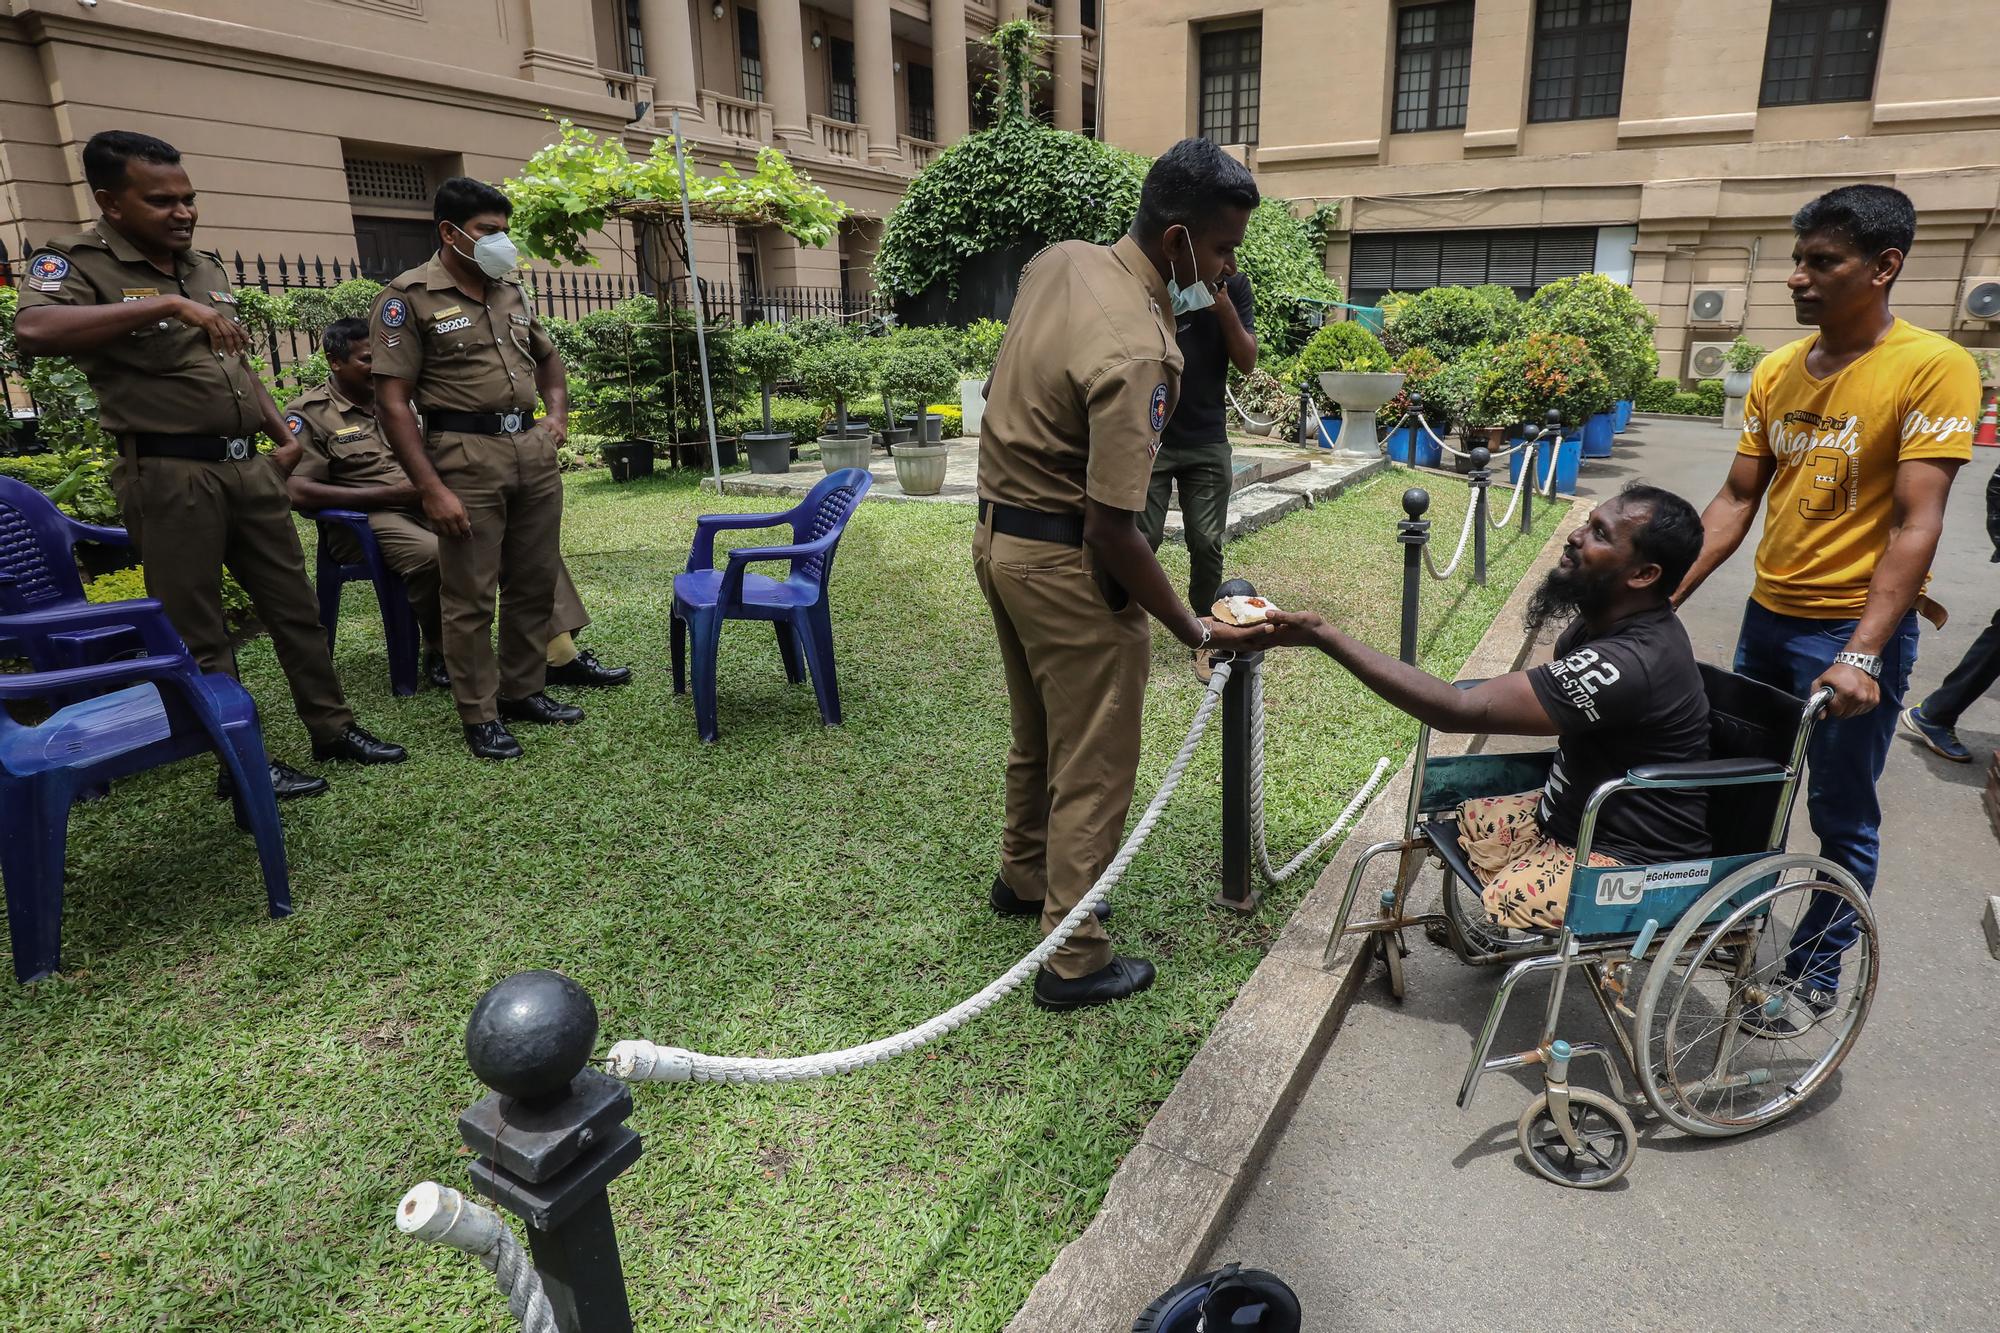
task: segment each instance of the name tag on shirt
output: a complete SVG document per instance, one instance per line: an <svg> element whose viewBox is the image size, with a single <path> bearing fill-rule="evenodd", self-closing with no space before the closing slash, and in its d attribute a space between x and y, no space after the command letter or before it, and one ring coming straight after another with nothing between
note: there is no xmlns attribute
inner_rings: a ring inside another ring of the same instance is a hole
<svg viewBox="0 0 2000 1333"><path fill-rule="evenodd" d="M368 427L358 426L345 428L335 433L333 437L333 443L348 443L357 442L367 437L370 433Z"/></svg>
<svg viewBox="0 0 2000 1333"><path fill-rule="evenodd" d="M159 293L157 288L146 287L144 288L129 288L121 289L121 296L123 301L128 302L157 297Z"/></svg>
<svg viewBox="0 0 2000 1333"><path fill-rule="evenodd" d="M462 313L462 307L458 305L452 305L434 312L432 316L434 320L442 320Z"/></svg>

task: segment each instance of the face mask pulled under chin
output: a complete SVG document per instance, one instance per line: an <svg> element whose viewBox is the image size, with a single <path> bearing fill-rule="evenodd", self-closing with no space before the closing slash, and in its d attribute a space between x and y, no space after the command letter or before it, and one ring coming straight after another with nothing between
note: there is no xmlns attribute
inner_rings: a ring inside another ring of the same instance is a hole
<svg viewBox="0 0 2000 1333"><path fill-rule="evenodd" d="M453 245L454 252L474 263L488 277L496 280L505 278L513 272L520 262L518 249L505 232L489 234L475 241L469 254ZM461 237L467 235L460 230Z"/></svg>
<svg viewBox="0 0 2000 1333"><path fill-rule="evenodd" d="M1186 244L1195 281L1188 287L1182 287L1177 280L1177 271L1171 258L1168 285L1173 313L1178 316L1208 308L1214 304L1214 294L1207 284L1199 280L1198 267L1192 245L1191 236L1187 236Z"/></svg>

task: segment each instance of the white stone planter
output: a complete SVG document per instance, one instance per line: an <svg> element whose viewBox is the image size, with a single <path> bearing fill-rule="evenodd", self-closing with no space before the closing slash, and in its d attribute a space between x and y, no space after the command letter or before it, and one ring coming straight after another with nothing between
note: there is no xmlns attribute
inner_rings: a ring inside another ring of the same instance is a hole
<svg viewBox="0 0 2000 1333"><path fill-rule="evenodd" d="M949 445L901 444L891 448L898 484L907 495L927 496L940 494L946 480Z"/></svg>
<svg viewBox="0 0 2000 1333"><path fill-rule="evenodd" d="M844 468L868 469L873 443L870 437L865 435L858 438L827 435L819 438L820 458L824 471L830 474Z"/></svg>

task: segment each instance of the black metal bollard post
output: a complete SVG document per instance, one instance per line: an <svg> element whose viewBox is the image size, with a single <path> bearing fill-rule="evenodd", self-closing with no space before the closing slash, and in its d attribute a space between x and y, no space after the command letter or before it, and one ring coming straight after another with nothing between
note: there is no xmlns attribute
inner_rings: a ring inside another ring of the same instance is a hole
<svg viewBox="0 0 2000 1333"><path fill-rule="evenodd" d="M1251 704L1256 675L1261 670L1262 652L1232 653L1232 673L1223 691L1222 817L1223 851L1222 879L1214 903L1244 914L1255 912L1261 904L1262 888L1253 884L1250 779L1252 763ZM1257 595L1250 581L1238 578L1225 581L1218 588L1218 598Z"/></svg>
<svg viewBox="0 0 2000 1333"><path fill-rule="evenodd" d="M1405 491L1401 501L1407 517L1397 523L1397 540L1404 548L1404 566L1400 650L1401 661L1416 665L1419 600L1422 576L1423 548L1429 539L1430 521L1423 517L1430 505L1430 497L1423 488L1414 487Z"/></svg>
<svg viewBox="0 0 2000 1333"><path fill-rule="evenodd" d="M599 1026L594 1003L578 984L555 971L529 971L508 976L489 990L475 1006L466 1031L466 1057L473 1071L492 1092L459 1117L461 1139L477 1156L470 1170L475 1188L526 1221L532 1256L561 1333L631 1333L633 1325L608 1198L607 1185L641 1156L642 1139L623 1124L634 1108L627 1085L588 1066Z"/></svg>
<svg viewBox="0 0 2000 1333"><path fill-rule="evenodd" d="M1488 500L1490 452L1483 446L1476 446L1470 451L1468 481L1472 490L1474 559L1473 578L1475 585L1484 587L1487 581Z"/></svg>

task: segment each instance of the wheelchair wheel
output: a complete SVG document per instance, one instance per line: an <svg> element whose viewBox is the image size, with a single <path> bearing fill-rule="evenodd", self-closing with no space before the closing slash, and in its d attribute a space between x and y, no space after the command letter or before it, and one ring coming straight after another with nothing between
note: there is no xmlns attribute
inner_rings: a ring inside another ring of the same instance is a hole
<svg viewBox="0 0 2000 1333"><path fill-rule="evenodd" d="M1447 868L1444 873L1441 907L1451 920L1468 949L1474 954L1488 954L1523 948L1536 943L1537 935L1497 924L1487 915L1480 892L1468 885ZM1441 931L1433 938L1437 943L1448 946L1449 938Z"/></svg>
<svg viewBox="0 0 2000 1333"><path fill-rule="evenodd" d="M1637 1132L1628 1114L1613 1098L1589 1089L1572 1086L1569 1091L1571 1123L1582 1151L1571 1147L1557 1126L1546 1092L1536 1097L1524 1111L1517 1126L1517 1140L1531 1167L1545 1179L1572 1188L1602 1188L1620 1179L1630 1167L1637 1145Z"/></svg>
<svg viewBox="0 0 2000 1333"><path fill-rule="evenodd" d="M1650 1104L1670 1123L1691 1134L1712 1138L1740 1134L1783 1117L1810 1096L1833 1074L1857 1040L1871 1004L1879 969L1878 933L1867 896L1845 870L1816 856L1789 855L1747 866L1713 888L1684 915L1661 947L1649 971L1636 1013L1636 1064ZM1702 923L1722 911L1713 927Z"/></svg>

